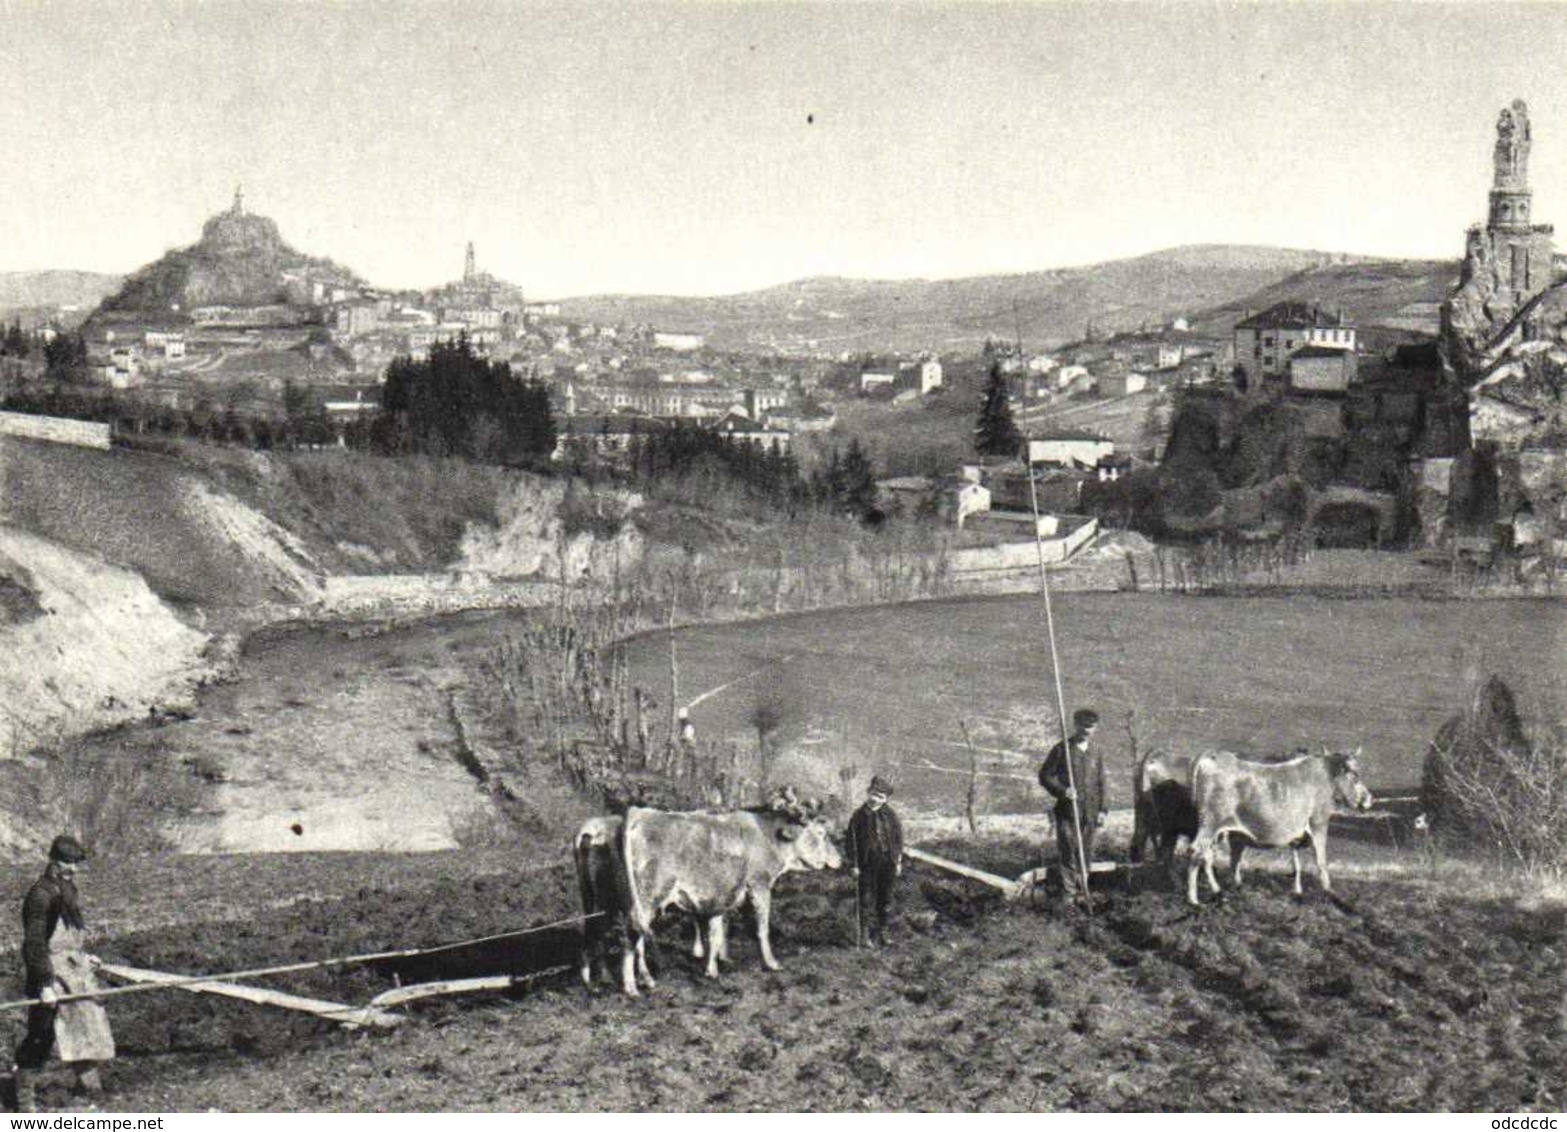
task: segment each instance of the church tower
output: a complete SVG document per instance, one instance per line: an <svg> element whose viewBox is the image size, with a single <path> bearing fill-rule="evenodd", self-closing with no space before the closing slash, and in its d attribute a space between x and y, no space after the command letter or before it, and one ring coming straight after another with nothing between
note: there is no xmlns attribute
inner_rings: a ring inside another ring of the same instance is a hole
<svg viewBox="0 0 1567 1132"><path fill-rule="evenodd" d="M468 241L466 250L463 279L465 283L472 283L476 274L476 266L474 246L472 241Z"/></svg>

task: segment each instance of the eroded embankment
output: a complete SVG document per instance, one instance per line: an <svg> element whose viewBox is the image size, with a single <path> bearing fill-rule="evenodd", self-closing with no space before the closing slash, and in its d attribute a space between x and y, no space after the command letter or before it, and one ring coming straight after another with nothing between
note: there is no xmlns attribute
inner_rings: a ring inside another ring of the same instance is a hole
<svg viewBox="0 0 1567 1132"><path fill-rule="evenodd" d="M145 716L150 705L189 699L196 684L212 675L215 666L208 656L209 635L190 627L150 590L140 576L33 535L0 525L0 575L22 579L38 610L0 627L0 753L12 755L59 732L81 731L129 717Z"/></svg>

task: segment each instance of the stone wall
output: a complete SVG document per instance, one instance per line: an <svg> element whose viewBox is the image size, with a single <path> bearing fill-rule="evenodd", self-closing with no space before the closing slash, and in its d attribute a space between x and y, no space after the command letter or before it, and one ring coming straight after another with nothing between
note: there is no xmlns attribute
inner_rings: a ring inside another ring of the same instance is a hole
<svg viewBox="0 0 1567 1132"><path fill-rule="evenodd" d="M1041 550L1047 565L1063 563L1098 533L1098 521L1091 519L1082 525L1060 537L1036 541L1010 542L995 546L954 549L948 556L949 571L954 582L959 584L977 580L984 575L1036 569Z"/></svg>
<svg viewBox="0 0 1567 1132"><path fill-rule="evenodd" d="M112 427L107 424L46 416L8 412L0 412L0 434L105 450L112 446Z"/></svg>

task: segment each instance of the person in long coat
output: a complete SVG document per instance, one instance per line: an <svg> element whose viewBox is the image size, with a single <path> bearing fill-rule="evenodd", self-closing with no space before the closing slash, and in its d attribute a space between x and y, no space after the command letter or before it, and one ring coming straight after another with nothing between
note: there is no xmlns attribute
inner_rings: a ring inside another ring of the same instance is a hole
<svg viewBox="0 0 1567 1132"><path fill-rule="evenodd" d="M15 1052L13 1072L18 1112L35 1112L37 1080L51 1053L57 1051L61 1060L74 1068L80 1090L90 1095L102 1092L98 1063L114 1058L115 1050L107 1016L99 1002L84 999L57 1004L59 996L91 993L99 989L94 972L97 960L84 952L85 928L75 878L88 853L74 837L63 835L54 838L45 870L23 900L23 956L26 997L41 1000L28 1011L26 1032Z"/></svg>
<svg viewBox="0 0 1567 1132"><path fill-rule="evenodd" d="M858 947L877 947L885 942L885 932L894 889L902 868L903 835L899 819L888 804L894 787L886 780L876 775L869 786L866 801L852 816L848 825L845 847L848 863L858 882L858 927L856 943Z"/></svg>
<svg viewBox="0 0 1567 1132"><path fill-rule="evenodd" d="M1039 784L1054 798L1054 817L1059 870L1064 889L1071 891L1080 887L1078 848L1081 839L1082 862L1092 863L1095 835L1106 819L1105 773L1102 753L1091 748L1091 741L1099 722L1098 713L1084 708L1073 714L1073 734L1050 750L1039 770ZM1071 759L1069 780L1067 761L1069 750Z"/></svg>

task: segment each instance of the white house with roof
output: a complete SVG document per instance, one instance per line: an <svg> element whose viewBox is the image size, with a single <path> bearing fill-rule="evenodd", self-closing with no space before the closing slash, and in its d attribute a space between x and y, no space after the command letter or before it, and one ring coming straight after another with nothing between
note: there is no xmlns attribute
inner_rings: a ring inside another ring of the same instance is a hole
<svg viewBox="0 0 1567 1132"><path fill-rule="evenodd" d="M766 449L776 448L781 452L788 452L792 438L788 431L755 421L738 409L731 409L709 426L717 433L733 441L751 443Z"/></svg>
<svg viewBox="0 0 1567 1132"><path fill-rule="evenodd" d="M1356 332L1354 324L1340 309L1328 311L1315 304L1286 300L1236 324L1234 331L1235 363L1255 385L1260 385L1263 378L1283 376L1287 371L1291 356L1304 348L1317 347L1352 352L1356 349Z"/></svg>
<svg viewBox="0 0 1567 1132"><path fill-rule="evenodd" d="M1028 439L1027 445L1028 462L1032 465L1051 464L1069 467L1075 465L1087 468L1097 467L1101 460L1114 455L1115 447L1113 442L1107 438L1086 432L1061 432Z"/></svg>

